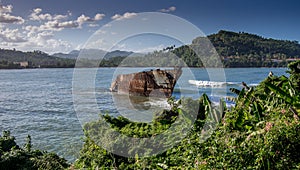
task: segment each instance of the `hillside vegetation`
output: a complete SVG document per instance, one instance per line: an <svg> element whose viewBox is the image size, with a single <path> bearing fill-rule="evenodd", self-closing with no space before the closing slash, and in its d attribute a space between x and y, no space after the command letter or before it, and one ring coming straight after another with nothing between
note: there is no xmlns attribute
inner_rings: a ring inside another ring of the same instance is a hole
<svg viewBox="0 0 300 170"><path fill-rule="evenodd" d="M221 31L216 34L209 35L208 37L209 39L216 49L218 53L224 60L224 64L230 67L249 66L286 66L289 59L300 59L300 45L297 41L277 40L268 38L264 38L260 36L243 32L239 33L232 32L226 31ZM201 38L196 38L193 42L193 44L201 43Z"/></svg>
<svg viewBox="0 0 300 170"><path fill-rule="evenodd" d="M300 44L296 41L281 40L277 40L269 38L264 38L260 36L253 34L246 33L242 32L238 33L221 30L217 34L213 34L208 36L209 39L217 50L220 56L244 56L252 54L253 55L258 55L267 56L275 58L280 54L288 58L292 57L293 58L300 58ZM201 43L201 38L197 38L193 40L193 44Z"/></svg>
<svg viewBox="0 0 300 170"><path fill-rule="evenodd" d="M176 48L171 47L166 50L155 51L144 56L147 58L138 57L132 58L128 61L121 63L125 66L171 66L210 67L286 67L288 63L300 59L300 45L297 41L277 40L268 38L264 38L260 36L243 32L239 33L221 30L218 33L210 35L207 37L198 37L194 39L190 45L186 45Z"/></svg>
<svg viewBox="0 0 300 170"><path fill-rule="evenodd" d="M246 33L242 32L238 33L221 30L216 34L209 35L206 40L206 37L201 37L195 38L190 46L183 46L175 49L171 51L185 61L188 66L203 66L203 62L207 65L214 66L212 60L216 58L212 57L207 57L197 56L194 49L199 49L200 51L204 49L211 49L213 48L204 44L207 44L207 39L210 40L211 44L216 50L222 61L224 67L280 67L287 66L288 63L295 60L300 59L300 45L297 41L277 40L268 38L264 38L260 36L253 34ZM202 61L198 59L199 57L203 58Z"/></svg>
<svg viewBox="0 0 300 170"><path fill-rule="evenodd" d="M20 66L19 62L28 62L28 66L25 67L28 68L51 68L53 67L60 68L74 67L75 63L75 60L68 59L64 59L56 57L51 56L46 53L40 51L26 52L19 51L15 50L0 49L0 68L10 69L21 68L25 68L24 66Z"/></svg>

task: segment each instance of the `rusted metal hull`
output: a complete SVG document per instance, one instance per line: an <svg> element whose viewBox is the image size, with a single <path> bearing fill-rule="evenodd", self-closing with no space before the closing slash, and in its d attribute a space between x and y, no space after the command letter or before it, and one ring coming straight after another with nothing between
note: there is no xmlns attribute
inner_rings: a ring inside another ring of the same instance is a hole
<svg viewBox="0 0 300 170"><path fill-rule="evenodd" d="M178 80L182 73L182 69L180 68L174 68L176 69L168 70L160 70L160 69L141 72L129 74L122 74L117 76L116 81L112 82L110 90L114 92L118 92L120 94L128 94L132 96L146 96L146 97L150 96L155 97L167 97L167 98L171 97L174 88L177 80Z"/></svg>

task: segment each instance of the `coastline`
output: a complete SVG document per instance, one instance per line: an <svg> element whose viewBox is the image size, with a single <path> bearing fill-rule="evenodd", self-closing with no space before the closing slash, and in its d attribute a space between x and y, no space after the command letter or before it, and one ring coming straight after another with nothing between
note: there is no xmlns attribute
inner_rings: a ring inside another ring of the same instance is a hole
<svg viewBox="0 0 300 170"><path fill-rule="evenodd" d="M58 69L75 68L174 68L171 66L166 67L152 66L154 67L148 66L115 66L103 66L99 67L37 67L19 68L0 68L0 70L19 70L36 69ZM287 68L287 66L273 67L251 67L253 66L246 67L248 66L242 67L204 67L188 66L184 66L181 68L225 68L223 69L228 68Z"/></svg>

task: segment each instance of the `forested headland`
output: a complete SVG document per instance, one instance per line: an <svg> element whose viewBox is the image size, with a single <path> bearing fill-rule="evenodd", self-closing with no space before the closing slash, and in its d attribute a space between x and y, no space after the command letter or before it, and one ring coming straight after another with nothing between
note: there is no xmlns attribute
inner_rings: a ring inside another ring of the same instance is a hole
<svg viewBox="0 0 300 170"><path fill-rule="evenodd" d="M163 65L165 61L167 65L185 65L191 67L220 67L220 63L216 62L217 59L222 62L221 66L224 67L286 67L288 63L300 59L300 45L297 41L279 40L264 38L257 35L242 32L238 33L222 30L217 33L204 37L198 37L194 39L190 45L186 45L175 48L172 46L166 50L155 51L146 55L147 59L137 57L129 63L132 65L143 66L143 61L147 60L147 66L155 65ZM178 60L179 57L181 61Z"/></svg>

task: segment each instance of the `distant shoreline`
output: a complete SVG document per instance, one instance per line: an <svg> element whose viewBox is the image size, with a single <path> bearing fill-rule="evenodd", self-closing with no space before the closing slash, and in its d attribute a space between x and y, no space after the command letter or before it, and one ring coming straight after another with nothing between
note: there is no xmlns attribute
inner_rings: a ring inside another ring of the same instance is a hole
<svg viewBox="0 0 300 170"><path fill-rule="evenodd" d="M0 70L24 70L41 69L66 69L83 68L174 68L172 67L162 67L152 66L154 67L146 66L137 66L133 67L129 66L110 67L109 66L105 67L101 66L103 67L41 67L19 68L0 68ZM208 69L215 68L225 68L223 69L232 68L287 68L287 66L283 66L285 67L181 67L184 68L210 68Z"/></svg>

